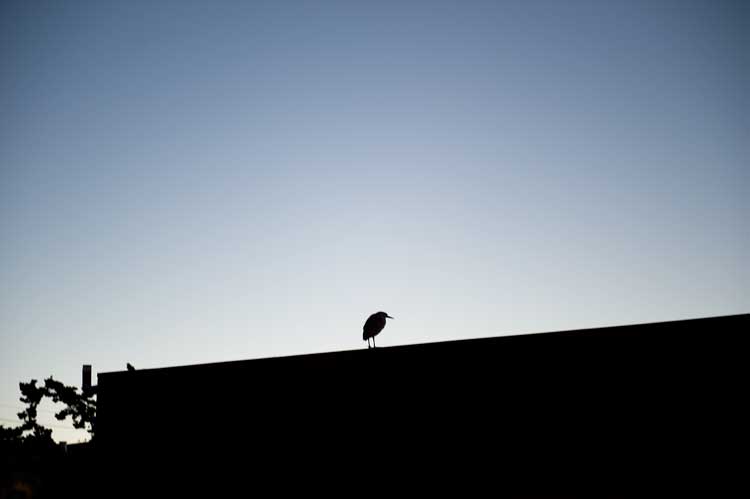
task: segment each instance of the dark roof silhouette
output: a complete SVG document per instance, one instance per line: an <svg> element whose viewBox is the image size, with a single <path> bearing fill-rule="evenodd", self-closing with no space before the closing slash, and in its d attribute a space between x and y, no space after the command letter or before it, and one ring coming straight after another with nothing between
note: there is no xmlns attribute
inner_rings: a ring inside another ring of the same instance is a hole
<svg viewBox="0 0 750 499"><path fill-rule="evenodd" d="M586 491L599 495L639 495L670 468L682 470L670 484L701 476L688 470L707 459L716 462L735 454L698 449L703 442L736 442L736 428L731 422L744 392L744 336L750 325L750 314L735 316L377 348L377 353L363 349L347 351L98 374L97 446L110 470L102 475L110 483L126 483L130 476L144 477L153 469L183 469L199 463L232 468L239 454L244 474L221 474L221 483L235 490L246 490L247 485L293 483L303 488L339 477L354 477L362 487L377 487L379 478L402 476L433 492L450 483L513 492L513 485L548 484L552 489L520 489L525 492L566 493ZM185 480L184 472L162 471L156 488ZM191 484L201 478L191 474ZM217 483L212 474L206 483Z"/></svg>

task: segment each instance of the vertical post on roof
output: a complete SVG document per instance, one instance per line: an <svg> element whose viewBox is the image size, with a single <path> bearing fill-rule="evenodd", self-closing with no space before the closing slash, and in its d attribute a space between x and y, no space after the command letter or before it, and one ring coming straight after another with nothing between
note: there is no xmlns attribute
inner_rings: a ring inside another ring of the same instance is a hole
<svg viewBox="0 0 750 499"><path fill-rule="evenodd" d="M82 390L86 390L91 388L91 365L84 364L82 368Z"/></svg>

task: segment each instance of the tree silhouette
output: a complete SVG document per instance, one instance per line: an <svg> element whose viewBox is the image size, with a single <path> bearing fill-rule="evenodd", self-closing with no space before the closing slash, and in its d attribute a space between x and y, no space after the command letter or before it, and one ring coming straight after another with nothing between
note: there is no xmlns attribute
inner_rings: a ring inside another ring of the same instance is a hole
<svg viewBox="0 0 750 499"><path fill-rule="evenodd" d="M52 430L42 427L37 421L37 408L42 399L47 393L46 388L42 386L36 387L37 380L33 379L28 383L20 382L19 385L22 395L20 400L28 405L25 410L17 414L23 423L21 429L23 433L32 432L27 437L40 442L47 441L52 441L51 436Z"/></svg>
<svg viewBox="0 0 750 499"><path fill-rule="evenodd" d="M52 398L53 402L62 403L67 407L55 414L56 419L62 421L71 416L74 428L85 429L93 438L96 418L96 387L92 387L83 390L79 393L77 388L65 385L51 377L45 380L45 385L46 395Z"/></svg>
<svg viewBox="0 0 750 499"><path fill-rule="evenodd" d="M69 454L67 448L55 443L51 437L52 431L37 422L39 405L46 396L54 402L63 404L63 408L54 414L61 421L70 417L75 428L88 430L93 440L96 414L96 387L81 391L49 377L40 386L34 378L28 382L20 382L21 400L27 407L17 414L23 424L15 428L0 427L0 498L17 496L18 492L14 487L20 483L25 488L24 497L37 497L39 490L44 490L44 497L62 497L75 496L96 497L86 480L77 480L68 473L69 469L90 467L95 461L95 455L88 452ZM83 450L93 448L89 443Z"/></svg>
<svg viewBox="0 0 750 499"><path fill-rule="evenodd" d="M16 429L2 427L2 439L11 439L15 438L42 443L52 443L51 430L39 424L37 420L38 412L38 406L43 398L47 397L56 403L62 403L65 407L55 414L56 419L62 421L71 416L74 428L85 429L94 438L96 415L96 386L80 391L74 387L65 385L51 376L44 381L44 385L37 386L37 380L33 379L25 383L20 381L19 385L22 395L20 400L27 405L25 410L16 414L23 423L20 427Z"/></svg>

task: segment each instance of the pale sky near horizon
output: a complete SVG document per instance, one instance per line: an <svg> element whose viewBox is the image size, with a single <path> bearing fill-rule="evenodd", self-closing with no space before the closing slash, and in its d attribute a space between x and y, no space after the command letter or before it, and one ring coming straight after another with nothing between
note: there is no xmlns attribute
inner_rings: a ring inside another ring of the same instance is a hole
<svg viewBox="0 0 750 499"><path fill-rule="evenodd" d="M750 312L750 96L750 3L721 1L542 1L100 2L3 2L0 6L0 424L11 424L20 408L18 382L51 376L78 386L82 363L93 364L94 373L124 369L126 361L142 368L363 348L361 326L369 314L381 309L396 317L377 339L380 346L679 319ZM77 440L82 434L56 428L57 440ZM40 420L63 426L45 412Z"/></svg>

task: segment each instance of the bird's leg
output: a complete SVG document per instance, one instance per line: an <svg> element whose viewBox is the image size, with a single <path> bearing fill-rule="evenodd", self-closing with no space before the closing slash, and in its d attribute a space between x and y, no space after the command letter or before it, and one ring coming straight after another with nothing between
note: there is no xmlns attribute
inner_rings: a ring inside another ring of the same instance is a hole
<svg viewBox="0 0 750 499"><path fill-rule="evenodd" d="M368 345L368 349L372 348L371 347L370 342L370 338L367 338Z"/></svg>
<svg viewBox="0 0 750 499"><path fill-rule="evenodd" d="M372 339L373 341L373 348L375 348L375 339L374 335Z"/></svg>

